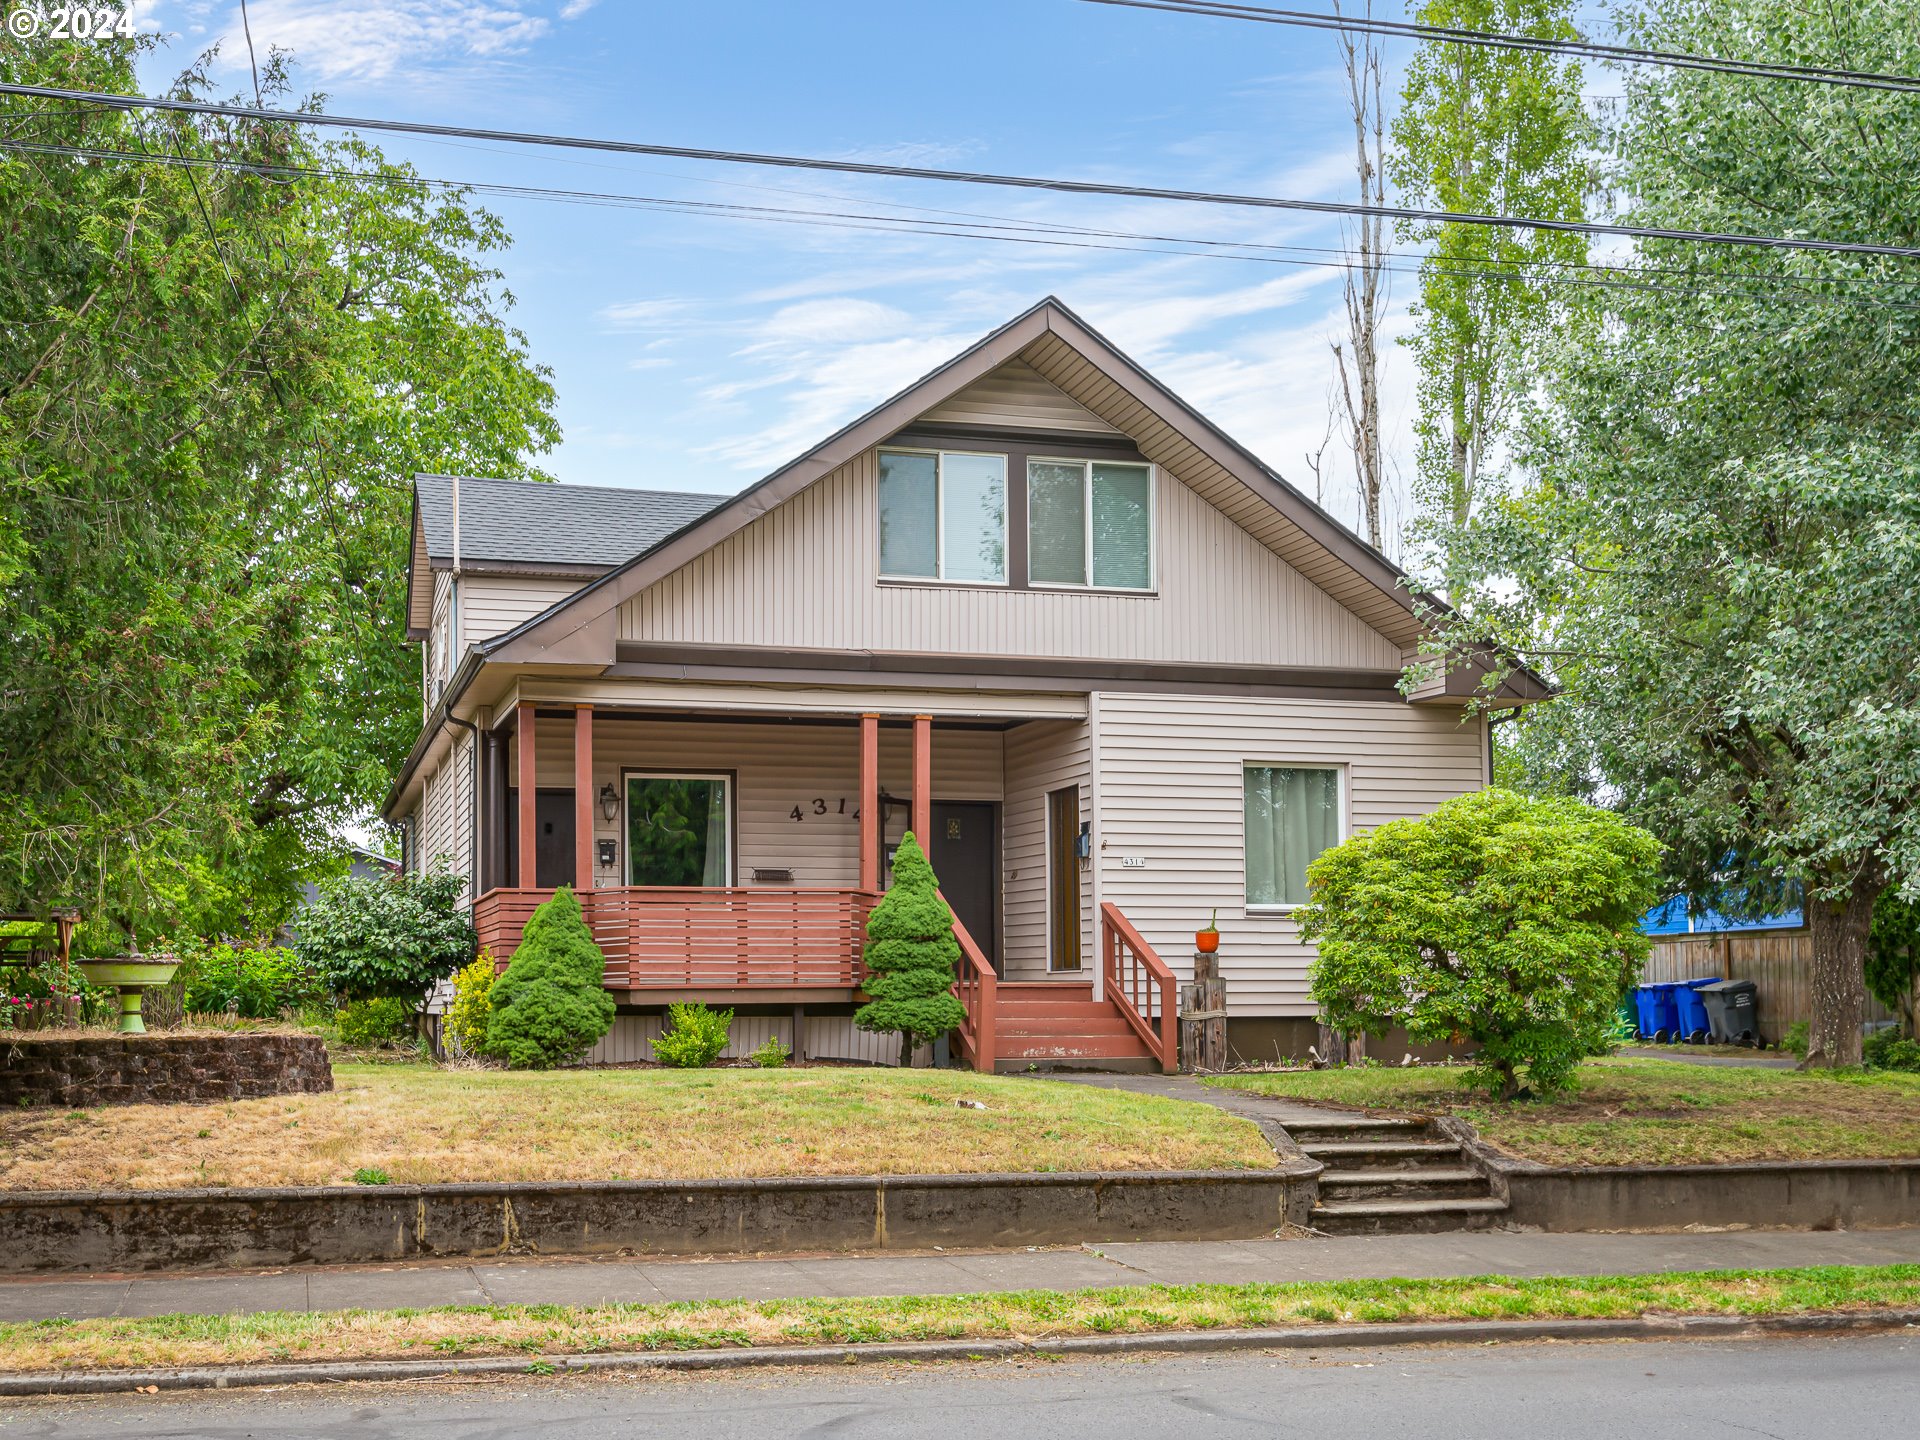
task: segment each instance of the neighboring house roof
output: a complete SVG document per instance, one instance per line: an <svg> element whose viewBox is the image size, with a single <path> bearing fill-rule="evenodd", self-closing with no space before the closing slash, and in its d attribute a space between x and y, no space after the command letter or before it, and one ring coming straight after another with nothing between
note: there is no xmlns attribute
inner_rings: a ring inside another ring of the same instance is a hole
<svg viewBox="0 0 1920 1440"><path fill-rule="evenodd" d="M632 559L724 500L717 494L560 484L538 481L422 474L415 478L412 553L409 578L410 630L419 639L430 619L431 587L425 582L429 570L450 568L455 558L455 487L458 491L458 558L461 569L566 574L590 579Z"/></svg>

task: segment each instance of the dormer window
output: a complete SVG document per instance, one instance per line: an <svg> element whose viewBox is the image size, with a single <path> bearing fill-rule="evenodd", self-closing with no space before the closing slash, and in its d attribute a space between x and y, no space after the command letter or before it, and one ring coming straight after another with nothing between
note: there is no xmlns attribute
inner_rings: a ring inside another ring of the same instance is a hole
<svg viewBox="0 0 1920 1440"><path fill-rule="evenodd" d="M902 449L879 452L880 574L887 578L1002 585L1008 582L1008 524L1006 457L1000 454Z"/></svg>

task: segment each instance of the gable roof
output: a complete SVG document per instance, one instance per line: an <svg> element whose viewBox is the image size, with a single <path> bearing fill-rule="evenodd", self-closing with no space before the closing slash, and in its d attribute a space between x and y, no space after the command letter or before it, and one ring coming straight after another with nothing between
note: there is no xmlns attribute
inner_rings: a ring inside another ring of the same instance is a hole
<svg viewBox="0 0 1920 1440"><path fill-rule="evenodd" d="M1023 362L1099 419L1130 436L1147 459L1167 467L1323 590L1400 646L1410 662L1428 630L1424 615L1446 612L1442 601L1412 588L1405 573L1141 368L1054 297L1048 297L811 449L725 502L687 522L559 604L480 646L487 660L576 663L611 658L613 617L620 604L1009 362ZM1549 687L1521 668L1503 683L1500 696L1510 701L1544 698ZM1470 693L1478 675L1446 676L1422 688L1414 699Z"/></svg>
<svg viewBox="0 0 1920 1440"><path fill-rule="evenodd" d="M722 495L422 473L414 481L413 529L409 573L409 637L423 638L431 618L431 588L424 582L427 571L451 567L454 559L454 509L457 484L459 513L458 558L462 569L523 571L593 577L627 562L724 501Z"/></svg>

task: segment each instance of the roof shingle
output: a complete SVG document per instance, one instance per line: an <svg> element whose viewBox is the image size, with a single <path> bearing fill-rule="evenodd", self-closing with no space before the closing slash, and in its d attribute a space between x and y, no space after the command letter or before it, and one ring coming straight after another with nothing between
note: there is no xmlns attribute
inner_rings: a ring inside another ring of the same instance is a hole
<svg viewBox="0 0 1920 1440"><path fill-rule="evenodd" d="M729 498L718 494L645 490L478 477L459 477L460 562L551 566L610 567L625 563ZM444 475L416 475L416 493L428 554L436 565L453 557L453 479Z"/></svg>

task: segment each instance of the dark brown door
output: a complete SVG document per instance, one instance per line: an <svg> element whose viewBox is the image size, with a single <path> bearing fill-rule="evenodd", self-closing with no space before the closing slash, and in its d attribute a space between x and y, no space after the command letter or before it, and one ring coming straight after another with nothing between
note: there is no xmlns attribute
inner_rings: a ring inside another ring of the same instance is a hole
<svg viewBox="0 0 1920 1440"><path fill-rule="evenodd" d="M535 885L540 888L556 888L573 884L575 877L575 810L573 790L542 789L535 796ZM509 788L507 792L507 875L509 884L518 885L518 788Z"/></svg>
<svg viewBox="0 0 1920 1440"><path fill-rule="evenodd" d="M1078 785L1050 792L1047 797L1048 841L1048 902L1049 968L1054 971L1076 972L1082 968L1081 904L1081 870L1077 847L1080 829Z"/></svg>
<svg viewBox="0 0 1920 1440"><path fill-rule="evenodd" d="M933 838L928 855L945 897L988 961L998 970L997 936L998 932L999 876L997 806L990 803L935 801L931 807Z"/></svg>

